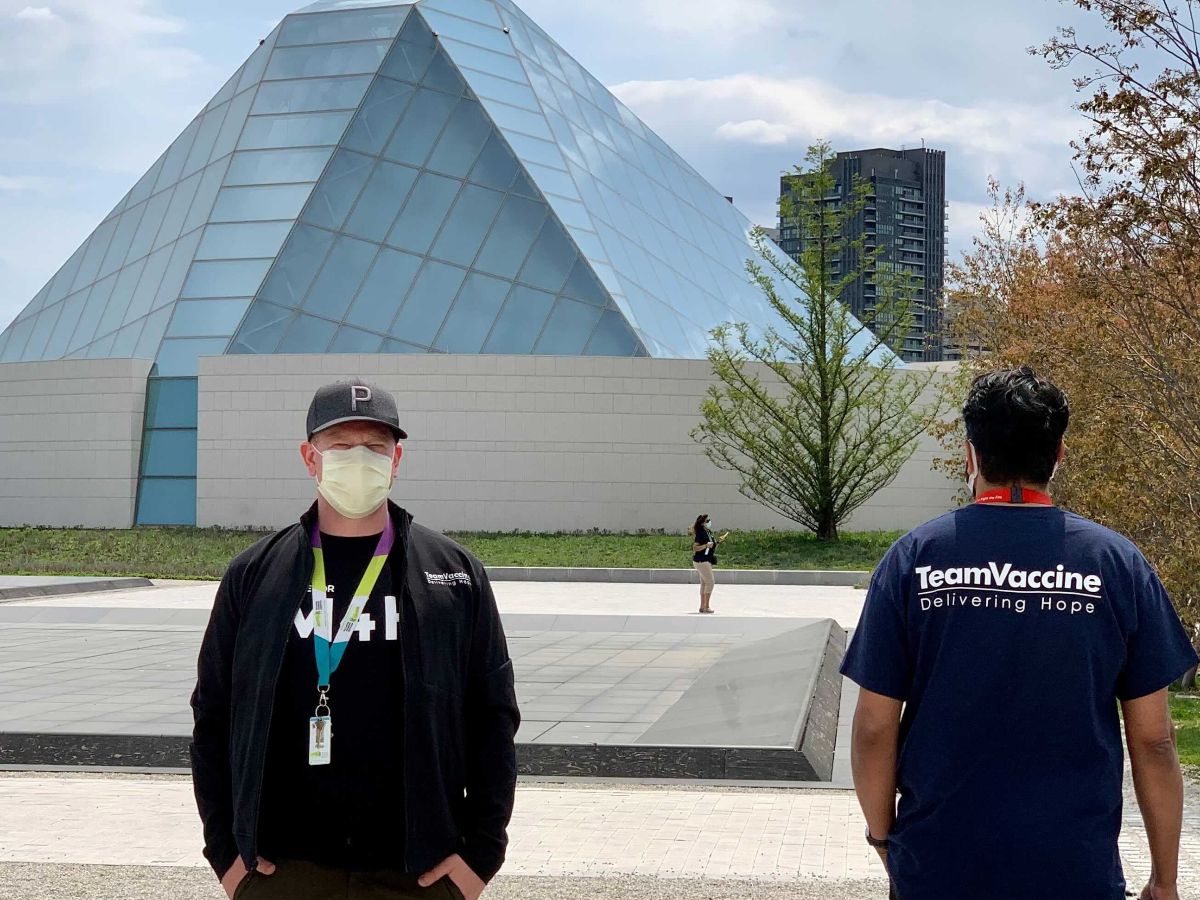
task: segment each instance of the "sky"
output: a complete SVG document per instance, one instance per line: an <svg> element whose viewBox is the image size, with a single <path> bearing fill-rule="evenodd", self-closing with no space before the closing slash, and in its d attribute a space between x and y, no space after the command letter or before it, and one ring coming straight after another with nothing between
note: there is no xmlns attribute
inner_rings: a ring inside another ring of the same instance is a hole
<svg viewBox="0 0 1200 900"><path fill-rule="evenodd" d="M1026 48L1046 41L1061 24L1090 25L1073 7L1057 0L862 0L852 5L813 0L517 0L524 10L717 188L759 224L774 224L779 175L801 161L809 144L825 138L837 149L926 146L946 150L951 254L955 259L971 245L991 176L1005 186L1023 182L1035 200L1075 189L1069 142L1084 130L1069 72L1054 71ZM300 0L0 0L0 328L16 315L283 16L305 4Z"/></svg>

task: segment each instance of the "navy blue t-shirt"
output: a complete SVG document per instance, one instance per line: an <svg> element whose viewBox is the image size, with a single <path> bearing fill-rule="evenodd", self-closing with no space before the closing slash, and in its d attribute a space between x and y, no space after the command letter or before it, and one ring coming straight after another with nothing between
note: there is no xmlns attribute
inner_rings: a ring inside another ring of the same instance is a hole
<svg viewBox="0 0 1200 900"><path fill-rule="evenodd" d="M1055 507L972 505L937 518L904 536L889 551L873 575L861 618L841 671L867 690L906 701L900 729L897 820L890 835L889 867L901 900L1031 900L1052 895L1091 900L1119 900L1125 886L1116 844L1121 822L1123 757L1117 700L1133 699L1165 688L1198 659L1155 571L1131 542L1098 524Z"/></svg>

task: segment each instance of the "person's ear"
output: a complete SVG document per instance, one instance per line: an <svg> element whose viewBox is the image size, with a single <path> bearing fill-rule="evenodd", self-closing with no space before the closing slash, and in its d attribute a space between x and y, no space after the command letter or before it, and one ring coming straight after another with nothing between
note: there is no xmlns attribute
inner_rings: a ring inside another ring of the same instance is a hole
<svg viewBox="0 0 1200 900"><path fill-rule="evenodd" d="M306 441L300 444L299 449L300 455L305 465L310 477L317 477L319 473L319 456L314 446L310 442Z"/></svg>
<svg viewBox="0 0 1200 900"><path fill-rule="evenodd" d="M1065 441L1060 443L1056 457L1056 465L1061 464L1065 456Z"/></svg>
<svg viewBox="0 0 1200 900"><path fill-rule="evenodd" d="M397 442L394 453L392 467L392 477L395 478L399 464L403 455L403 446Z"/></svg>

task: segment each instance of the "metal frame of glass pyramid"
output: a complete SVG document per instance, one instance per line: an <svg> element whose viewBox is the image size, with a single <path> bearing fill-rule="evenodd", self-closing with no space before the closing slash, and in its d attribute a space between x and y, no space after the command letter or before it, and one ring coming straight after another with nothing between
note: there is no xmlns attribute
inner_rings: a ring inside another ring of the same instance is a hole
<svg viewBox="0 0 1200 900"><path fill-rule="evenodd" d="M416 352L703 357L711 328L725 321L747 322L756 333L775 323L775 315L745 271L752 223L508 0L419 0L413 3L323 1L286 17L0 336L0 362L91 357L154 358L157 376L194 376L197 357L227 353Z"/></svg>

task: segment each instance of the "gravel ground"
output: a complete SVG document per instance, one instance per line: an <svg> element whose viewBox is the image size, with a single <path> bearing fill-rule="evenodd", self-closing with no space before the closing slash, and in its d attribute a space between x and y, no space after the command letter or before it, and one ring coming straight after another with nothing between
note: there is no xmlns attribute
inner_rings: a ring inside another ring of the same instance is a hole
<svg viewBox="0 0 1200 900"><path fill-rule="evenodd" d="M602 878L563 878L507 877L500 875L484 896L486 900L819 900L882 900L887 897L887 884L881 881L828 881L762 882L660 879L637 876ZM76 866L21 864L0 864L0 896L7 900L215 900L223 900L224 895L208 870L200 868Z"/></svg>

